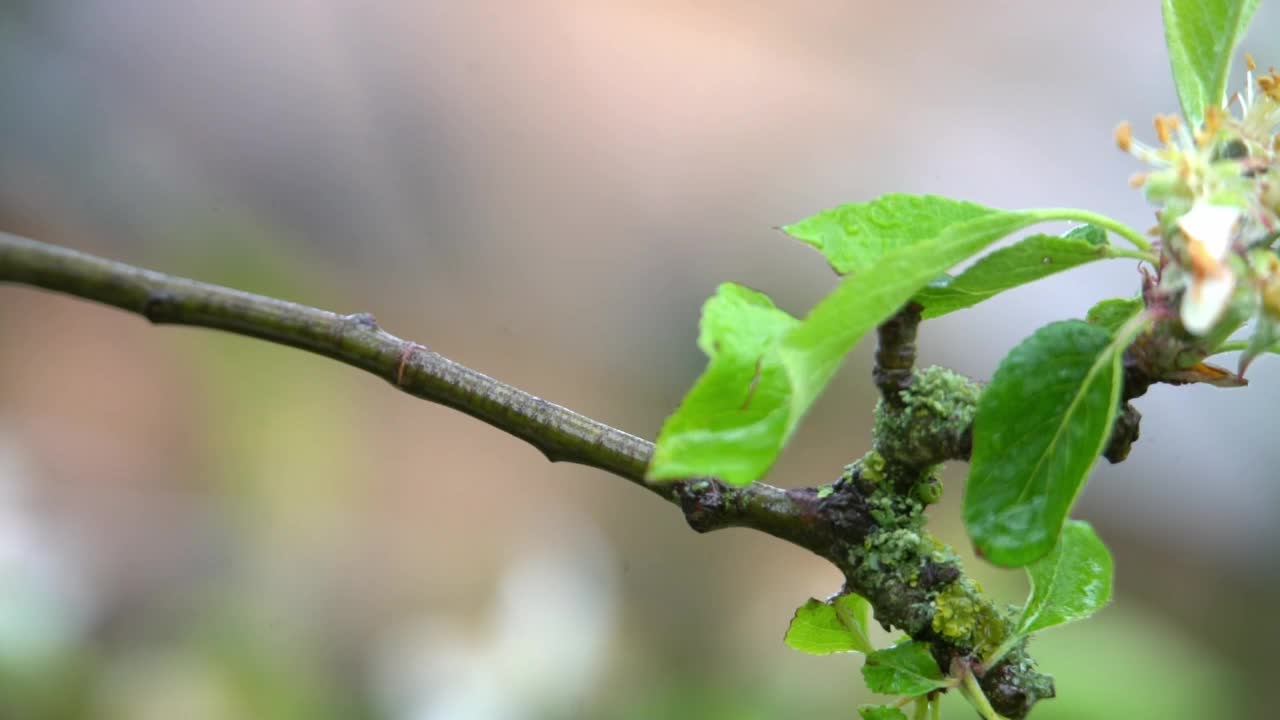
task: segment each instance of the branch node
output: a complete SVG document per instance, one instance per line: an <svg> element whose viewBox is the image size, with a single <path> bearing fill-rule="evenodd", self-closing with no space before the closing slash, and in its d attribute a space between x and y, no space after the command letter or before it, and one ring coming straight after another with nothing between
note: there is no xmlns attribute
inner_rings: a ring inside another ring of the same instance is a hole
<svg viewBox="0 0 1280 720"><path fill-rule="evenodd" d="M890 402L889 394L876 406L873 430L873 447L889 461L919 469L950 460L967 460L972 448L972 425L982 388L971 379L944 368L932 366L914 372L907 387L891 394L898 402Z"/></svg>
<svg viewBox="0 0 1280 720"><path fill-rule="evenodd" d="M1103 455L1112 464L1120 463L1127 458L1134 443L1139 439L1141 414L1131 403L1125 403L1118 414L1114 423L1111 437Z"/></svg>
<svg viewBox="0 0 1280 720"><path fill-rule="evenodd" d="M725 488L719 481L712 479L698 479L678 483L674 491L686 520L693 530L699 533L706 533L722 527L719 519L725 508Z"/></svg>
<svg viewBox="0 0 1280 720"><path fill-rule="evenodd" d="M403 387L405 383L405 375L413 354L419 350L425 350L425 347L415 342L410 341L404 343L397 367L396 380L397 387Z"/></svg>
<svg viewBox="0 0 1280 720"><path fill-rule="evenodd" d="M914 302L908 302L904 307L877 328L878 341L873 372L873 379L887 404L900 408L904 402L900 396L901 392L911 386L914 362L916 358L916 336L921 317L922 306Z"/></svg>
<svg viewBox="0 0 1280 720"><path fill-rule="evenodd" d="M1036 671L1034 664L1026 654L1024 644L982 675L979 679L979 684L991 705L1002 717L1024 719L1038 701L1055 698L1056 692L1052 677Z"/></svg>
<svg viewBox="0 0 1280 720"><path fill-rule="evenodd" d="M150 293L141 310L141 314L150 322L154 324L162 324L172 319L175 314L172 308L178 303L178 298L173 294L163 291L155 291Z"/></svg>
<svg viewBox="0 0 1280 720"><path fill-rule="evenodd" d="M378 330L379 326L375 318L371 313L365 312L357 312L345 316L344 320L369 330L374 331Z"/></svg>

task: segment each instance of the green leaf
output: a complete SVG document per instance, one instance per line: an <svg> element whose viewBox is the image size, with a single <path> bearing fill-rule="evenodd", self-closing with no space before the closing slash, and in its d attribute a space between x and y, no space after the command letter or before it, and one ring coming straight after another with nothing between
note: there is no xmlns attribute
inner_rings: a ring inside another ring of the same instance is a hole
<svg viewBox="0 0 1280 720"><path fill-rule="evenodd" d="M815 306L801 323L783 337L779 351L792 387L791 416L798 419L819 396L847 353L865 334L892 315L930 281L949 268L982 250L997 240L1043 219L1042 211L994 211L974 220L950 226L935 238L915 244L884 256L865 272L848 277L830 294Z"/></svg>
<svg viewBox="0 0 1280 720"><path fill-rule="evenodd" d="M866 648L862 652L869 653L874 650L869 633L873 610L869 601L857 593L846 593L835 597L831 603L841 624L855 635L860 648Z"/></svg>
<svg viewBox="0 0 1280 720"><path fill-rule="evenodd" d="M783 231L821 251L837 273L844 274L861 272L868 269L887 254L919 242L935 238L948 227L999 211L969 202L929 195L888 194L866 203L845 204L784 227Z"/></svg>
<svg viewBox="0 0 1280 720"><path fill-rule="evenodd" d="M1053 323L1038 330L1007 354L979 401L974 424L974 445L963 503L964 521L977 549L991 562L1005 566L1021 566L1040 559L1052 550L1069 512L1096 458L1105 449L1118 408L1122 383L1123 351L1142 326L1136 322L1129 323L1114 337L1100 327L1076 320Z"/></svg>
<svg viewBox="0 0 1280 720"><path fill-rule="evenodd" d="M1087 313L1086 320L1089 324L1096 325L1111 334L1115 333L1131 318L1144 307L1143 301L1139 298L1114 298L1101 301L1093 306Z"/></svg>
<svg viewBox="0 0 1280 720"><path fill-rule="evenodd" d="M713 475L731 484L744 485L764 475L851 348L873 328L896 312L932 279L1001 238L1040 221L1075 219L1093 214L1071 209L1001 211L982 208L976 219L948 224L934 237L909 244L880 256L865 271L846 278L799 323L776 308L763 294L728 284L704 308L701 345L710 357L709 365L673 416L663 426L648 473L650 481ZM927 211L923 225L940 225Z"/></svg>
<svg viewBox="0 0 1280 720"><path fill-rule="evenodd" d="M895 695L919 696L948 685L926 643L912 640L906 640L891 647L868 655L862 670L868 688L877 693Z"/></svg>
<svg viewBox="0 0 1280 720"><path fill-rule="evenodd" d="M901 709L891 706L879 706L863 705L858 708L859 715L862 720L908 720L907 716Z"/></svg>
<svg viewBox="0 0 1280 720"><path fill-rule="evenodd" d="M1184 115L1191 127L1198 129L1209 106L1223 106L1232 56L1258 5L1260 0L1163 0L1162 5L1166 40L1175 84Z"/></svg>
<svg viewBox="0 0 1280 720"><path fill-rule="evenodd" d="M871 607L867 600L855 594L839 595L830 602L810 599L796 611L785 636L785 643L794 649L810 654L819 655L848 652L871 653L875 650L869 638L868 630L871 614Z"/></svg>
<svg viewBox="0 0 1280 720"><path fill-rule="evenodd" d="M1066 525L1055 547L1047 556L1026 567L1031 583L1031 593L1018 623L1018 633L1024 635L1089 617L1108 603L1112 596L1113 562L1110 552L1088 523L1081 521L1070 521Z"/></svg>
<svg viewBox="0 0 1280 720"><path fill-rule="evenodd" d="M1093 225L1083 225L1062 236L1039 234L1028 237L1011 246L998 250L980 259L957 277L944 276L942 281L932 283L916 294L915 300L924 306L923 318L933 318L975 305L1001 292L1020 286L1092 261L1109 257L1110 250L1105 231Z"/></svg>
<svg viewBox="0 0 1280 720"><path fill-rule="evenodd" d="M730 484L744 485L763 475L776 458L793 425L789 417L789 382L775 348L781 336L799 323L777 307L762 293L727 282L704 305L698 344L709 357L708 367L689 391L677 411L666 421L659 435L648 473L650 479L678 479L713 475Z"/></svg>

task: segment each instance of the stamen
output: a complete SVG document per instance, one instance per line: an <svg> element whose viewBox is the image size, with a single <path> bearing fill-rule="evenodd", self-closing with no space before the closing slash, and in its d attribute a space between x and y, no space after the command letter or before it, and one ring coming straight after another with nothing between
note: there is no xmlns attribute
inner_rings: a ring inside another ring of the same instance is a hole
<svg viewBox="0 0 1280 720"><path fill-rule="evenodd" d="M1172 132L1177 129L1179 124L1176 116L1170 115L1156 115L1153 122L1156 134L1161 144L1166 146L1170 144Z"/></svg>
<svg viewBox="0 0 1280 720"><path fill-rule="evenodd" d="M1251 53L1245 53L1245 61L1248 72L1252 72L1256 70L1256 63Z"/></svg>
<svg viewBox="0 0 1280 720"><path fill-rule="evenodd" d="M1268 75L1257 78L1258 87L1273 100L1280 102L1280 73L1273 68L1271 68Z"/></svg>
<svg viewBox="0 0 1280 720"><path fill-rule="evenodd" d="M1141 188L1146 182L1149 176L1149 173L1141 172L1132 174L1128 180L1128 184L1131 188L1136 189Z"/></svg>
<svg viewBox="0 0 1280 720"><path fill-rule="evenodd" d="M1113 133L1114 140L1118 148L1125 152L1130 152L1132 148L1132 129L1131 125L1127 120L1117 125Z"/></svg>
<svg viewBox="0 0 1280 720"><path fill-rule="evenodd" d="M1224 111L1220 108L1216 106L1209 106L1205 112L1205 117L1202 131L1198 133L1195 138L1197 146L1203 147L1209 143L1216 135L1223 125L1224 121Z"/></svg>

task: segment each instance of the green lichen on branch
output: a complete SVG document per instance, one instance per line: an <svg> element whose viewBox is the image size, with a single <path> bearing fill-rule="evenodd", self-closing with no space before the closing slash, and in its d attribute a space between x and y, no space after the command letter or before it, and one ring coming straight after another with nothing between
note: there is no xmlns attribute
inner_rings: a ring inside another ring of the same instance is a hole
<svg viewBox="0 0 1280 720"><path fill-rule="evenodd" d="M865 596L874 606L876 618L886 629L900 629L916 639L931 643L940 666L947 669L956 661L972 667L995 650L1014 630L1015 614L1010 607L986 597L977 583L965 576L956 552L925 529L927 504L920 495L936 498L942 492L935 465L920 469L888 458L876 449L845 469L835 488L857 492L872 523L859 540L847 546L843 565L848 589ZM1023 718L1038 699L1053 696L1052 678L1038 673L1021 645L980 679L993 705L1004 717ZM909 399L904 408L921 407L923 394ZM945 383L955 388L954 380L943 378Z"/></svg>
<svg viewBox="0 0 1280 720"><path fill-rule="evenodd" d="M870 600L876 609L876 618L887 628L895 626L914 636L929 627L933 610L927 587L921 588L922 577L926 582L948 568L934 568L928 561L934 550L932 539L924 528L924 505L909 495L898 492L895 487L914 484L914 478L900 477L900 465L890 470L880 454L872 451L846 469L840 483L854 486L863 499L866 515L874 522L860 540L849 544L845 560L847 581L850 587Z"/></svg>
<svg viewBox="0 0 1280 720"><path fill-rule="evenodd" d="M916 468L928 467L950 459L967 459L972 441L972 424L981 390L979 383L945 368L933 366L915 371L911 383L898 392L899 403L889 403L883 400L876 405L872 447L887 459Z"/></svg>
<svg viewBox="0 0 1280 720"><path fill-rule="evenodd" d="M920 488L941 488L934 467L919 473L898 463L888 463L880 453L874 450L846 469L842 482L856 482L864 494L867 512L876 524L859 543L849 547L850 583L859 588L872 589L882 595L891 589L898 600L892 619L880 618L915 636L927 629L959 651L981 657L993 651L1012 631L1013 613L983 597L979 584L962 575L962 566L954 551L925 530L925 503L920 500Z"/></svg>
<svg viewBox="0 0 1280 720"><path fill-rule="evenodd" d="M959 565L954 555L925 529L927 503L920 496L938 497L940 487L935 468L916 470L897 463L890 463L878 452L873 450L846 469L839 483L854 487L861 496L865 511L873 523L859 542L851 543L847 549L847 580L853 589L873 599L878 618L885 627L895 626L915 636L930 628L936 608L934 602L938 590L959 577Z"/></svg>
<svg viewBox="0 0 1280 720"><path fill-rule="evenodd" d="M935 612L931 625L933 631L956 647L969 649L969 654L979 657L987 657L1000 646L1013 630L1014 614L1008 606L1002 607L983 596L980 584L967 577L961 577L935 597Z"/></svg>

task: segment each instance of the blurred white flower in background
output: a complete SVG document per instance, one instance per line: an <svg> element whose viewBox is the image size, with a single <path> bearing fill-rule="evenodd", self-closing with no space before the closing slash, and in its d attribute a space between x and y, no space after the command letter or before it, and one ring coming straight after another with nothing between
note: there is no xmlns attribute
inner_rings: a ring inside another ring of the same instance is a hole
<svg viewBox="0 0 1280 720"><path fill-rule="evenodd" d="M577 709L604 675L619 604L616 560L606 538L583 515L561 511L543 516L523 541L514 544L521 549L503 574L483 632L471 634L450 618L428 618L416 627L399 629L385 644L375 668L377 692L388 715L396 720L518 720L524 718L577 716Z"/></svg>
<svg viewBox="0 0 1280 720"><path fill-rule="evenodd" d="M52 530L32 507L30 488L33 476L23 463L16 444L7 440L4 430L0 427L0 663L17 668L38 666L74 650L87 626L90 606L87 589L68 549L58 545Z"/></svg>

